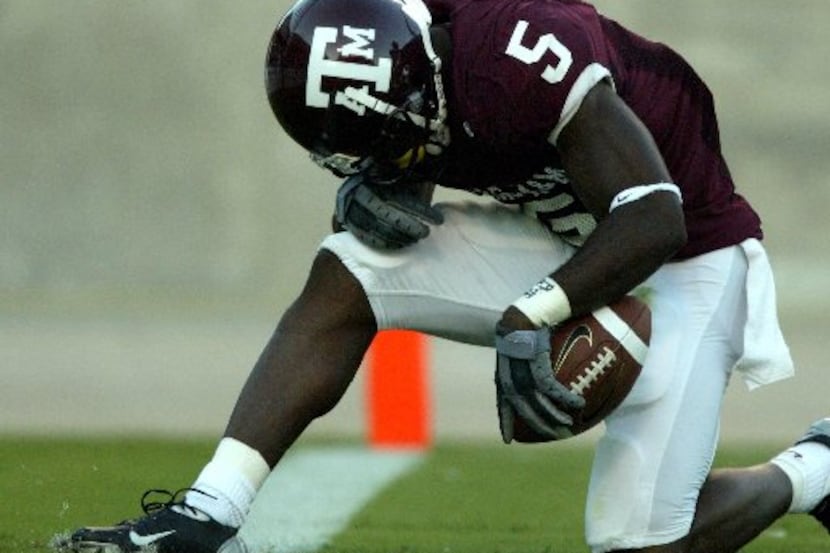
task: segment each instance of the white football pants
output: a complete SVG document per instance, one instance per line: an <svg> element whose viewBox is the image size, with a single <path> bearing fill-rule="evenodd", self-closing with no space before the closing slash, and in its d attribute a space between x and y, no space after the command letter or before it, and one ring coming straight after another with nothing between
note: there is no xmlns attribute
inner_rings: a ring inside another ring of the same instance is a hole
<svg viewBox="0 0 830 553"><path fill-rule="evenodd" d="M675 542L689 533L699 492L711 466L717 441L721 403L731 372L743 355L747 322L747 276L749 263L743 246L734 246L680 262L666 264L642 285L652 312L652 339L642 374L624 403L606 419L606 432L598 442L586 507L586 538L595 553ZM328 236L320 247L334 253L362 284L381 330L400 327L475 345L493 346L495 325L505 308L527 289L568 259L575 250L531 218L499 204L454 203L440 205L446 223L431 228L431 236L409 247L391 252L371 249L346 232ZM773 309L764 311L763 320L750 325L774 343L773 351L786 361L788 357ZM765 256L755 240L752 249L763 263L754 263L764 282L772 282Z"/></svg>

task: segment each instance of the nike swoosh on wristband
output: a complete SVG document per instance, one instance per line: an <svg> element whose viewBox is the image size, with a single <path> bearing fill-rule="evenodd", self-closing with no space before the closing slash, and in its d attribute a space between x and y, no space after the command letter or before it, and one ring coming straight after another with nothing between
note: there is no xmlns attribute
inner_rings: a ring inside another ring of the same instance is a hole
<svg viewBox="0 0 830 553"><path fill-rule="evenodd" d="M137 546L142 547L149 545L163 538L176 533L176 530L172 530L146 535L141 535L132 530L129 533L129 537L132 543Z"/></svg>

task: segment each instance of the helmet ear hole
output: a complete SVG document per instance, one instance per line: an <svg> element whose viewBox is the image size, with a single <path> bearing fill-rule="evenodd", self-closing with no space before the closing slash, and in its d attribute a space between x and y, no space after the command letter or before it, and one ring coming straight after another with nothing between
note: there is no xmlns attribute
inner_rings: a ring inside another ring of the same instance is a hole
<svg viewBox="0 0 830 553"><path fill-rule="evenodd" d="M265 76L269 102L277 119L289 136L319 159L375 158L380 161L394 161L411 149L431 141L430 136L440 128L445 135L445 104L440 78L440 62L433 49L429 30L431 22L429 12L421 0L300 0L284 16L272 36L267 55Z"/></svg>

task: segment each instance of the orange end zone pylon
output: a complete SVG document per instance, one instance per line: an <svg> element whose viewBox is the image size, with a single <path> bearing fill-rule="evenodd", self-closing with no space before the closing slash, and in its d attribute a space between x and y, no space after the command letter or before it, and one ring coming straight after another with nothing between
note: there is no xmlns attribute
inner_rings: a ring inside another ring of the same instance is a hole
<svg viewBox="0 0 830 553"><path fill-rule="evenodd" d="M428 382L427 338L420 333L400 330L390 330L377 333L369 351L366 390L368 438L371 447L423 449L431 445L431 401Z"/></svg>

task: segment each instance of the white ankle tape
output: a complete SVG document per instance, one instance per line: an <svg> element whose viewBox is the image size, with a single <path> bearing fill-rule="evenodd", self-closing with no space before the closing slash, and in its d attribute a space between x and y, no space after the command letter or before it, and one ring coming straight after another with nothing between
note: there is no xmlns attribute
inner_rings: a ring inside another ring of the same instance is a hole
<svg viewBox="0 0 830 553"><path fill-rule="evenodd" d="M806 442L793 446L778 455L770 461L780 468L789 478L792 484L793 494L792 501L789 509L789 513L806 513L815 508L822 499L830 493L830 448L816 442Z"/></svg>
<svg viewBox="0 0 830 553"><path fill-rule="evenodd" d="M192 487L205 493L189 492L186 497L186 503L204 512L222 524L238 527L242 524L259 489L270 472L270 468L258 452L245 444L232 438L222 438L212 459L203 469Z"/></svg>
<svg viewBox="0 0 830 553"><path fill-rule="evenodd" d="M219 443L212 461L221 466L237 470L245 476L253 488L257 490L261 487L270 472L270 467L259 452L241 441L226 436Z"/></svg>

